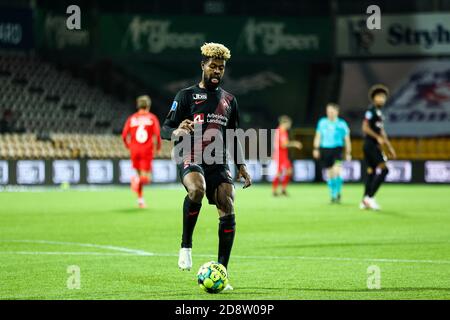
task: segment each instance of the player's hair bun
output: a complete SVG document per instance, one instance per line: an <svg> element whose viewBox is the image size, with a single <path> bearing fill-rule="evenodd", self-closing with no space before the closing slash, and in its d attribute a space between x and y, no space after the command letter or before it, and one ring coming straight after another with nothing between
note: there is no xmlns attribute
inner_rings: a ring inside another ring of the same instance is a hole
<svg viewBox="0 0 450 320"><path fill-rule="evenodd" d="M206 43L202 45L200 49L201 51L202 56L209 58L211 58L227 60L231 58L231 54L229 49L222 44L210 42L211 43Z"/></svg>

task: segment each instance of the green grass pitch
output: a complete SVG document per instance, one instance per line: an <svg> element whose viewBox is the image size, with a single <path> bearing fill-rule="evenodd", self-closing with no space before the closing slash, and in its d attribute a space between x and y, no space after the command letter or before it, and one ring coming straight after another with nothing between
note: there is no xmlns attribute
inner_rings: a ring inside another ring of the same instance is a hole
<svg viewBox="0 0 450 320"><path fill-rule="evenodd" d="M342 205L329 205L326 185L291 185L289 198L272 198L270 185L253 186L245 191L238 187L236 194L237 233L229 267L230 279L235 291L211 295L200 291L196 283L196 271L202 263L216 259L218 218L215 208L204 203L194 235L194 270L181 272L177 266L177 254L179 248L182 218L181 209L185 192L181 186L174 188L154 186L146 189L147 210L135 210L135 197L127 188L105 189L98 191L79 190L32 192L0 192L0 299L450 299L450 195L448 186L420 186L386 185L381 189L378 199L384 210L377 213L358 210L358 204L362 190L362 185L345 185ZM66 269L71 265L80 266L80 289L67 289L67 281L70 276ZM368 289L368 267L375 265L380 269L381 289Z"/></svg>

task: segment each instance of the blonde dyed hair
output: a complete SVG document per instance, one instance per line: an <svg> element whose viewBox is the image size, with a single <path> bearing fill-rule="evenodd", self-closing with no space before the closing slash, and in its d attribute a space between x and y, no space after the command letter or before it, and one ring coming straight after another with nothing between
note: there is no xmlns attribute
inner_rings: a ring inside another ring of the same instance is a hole
<svg viewBox="0 0 450 320"><path fill-rule="evenodd" d="M137 106L138 109L150 107L151 105L151 98L147 95L141 95L136 98L136 102Z"/></svg>
<svg viewBox="0 0 450 320"><path fill-rule="evenodd" d="M210 58L219 59L227 61L231 58L231 53L229 49L222 44L210 42L211 43L205 43L205 44L201 46L200 50L203 57Z"/></svg>
<svg viewBox="0 0 450 320"><path fill-rule="evenodd" d="M278 118L280 119L278 119L280 124L287 123L287 122L292 123L292 119L288 116L287 115L283 115Z"/></svg>

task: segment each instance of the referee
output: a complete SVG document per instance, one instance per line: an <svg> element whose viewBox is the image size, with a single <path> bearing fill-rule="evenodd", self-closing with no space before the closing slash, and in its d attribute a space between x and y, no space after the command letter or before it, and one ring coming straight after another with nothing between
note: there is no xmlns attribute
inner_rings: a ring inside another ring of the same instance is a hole
<svg viewBox="0 0 450 320"><path fill-rule="evenodd" d="M363 148L364 158L367 165L367 177L365 183L365 190L364 197L360 205L361 209L381 210L374 197L381 185L384 181L389 172L386 164L387 158L382 150L382 146L386 145L390 157L396 159L396 153L389 140L384 128L384 117L381 110L385 104L390 92L387 87L381 84L376 84L369 89L369 98L371 104L365 114L362 126L362 130L364 134L364 143Z"/></svg>
<svg viewBox="0 0 450 320"><path fill-rule="evenodd" d="M332 103L328 103L326 107L326 117L321 118L318 123L313 145L314 144L313 157L320 160L321 167L326 169L327 179L327 183L330 191L331 203L340 203L341 199L341 192L343 183L343 179L341 175L342 168L343 150L345 145L345 160L351 161L351 148L350 131L346 121L338 117L339 113L339 105Z"/></svg>

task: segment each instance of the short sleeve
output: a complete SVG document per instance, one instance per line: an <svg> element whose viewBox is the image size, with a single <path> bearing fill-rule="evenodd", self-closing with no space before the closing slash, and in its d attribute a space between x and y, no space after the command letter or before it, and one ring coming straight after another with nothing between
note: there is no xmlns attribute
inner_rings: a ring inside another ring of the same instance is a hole
<svg viewBox="0 0 450 320"><path fill-rule="evenodd" d="M185 112L187 108L186 96L184 90L178 92L173 101L170 108L167 118L177 125L183 121L185 117Z"/></svg>
<svg viewBox="0 0 450 320"><path fill-rule="evenodd" d="M324 121L323 117L322 119L320 119L317 125L316 131L320 133L323 133L321 132L323 127Z"/></svg>
<svg viewBox="0 0 450 320"><path fill-rule="evenodd" d="M348 136L350 133L350 129L346 121L342 120L342 127L344 132L344 136Z"/></svg>

